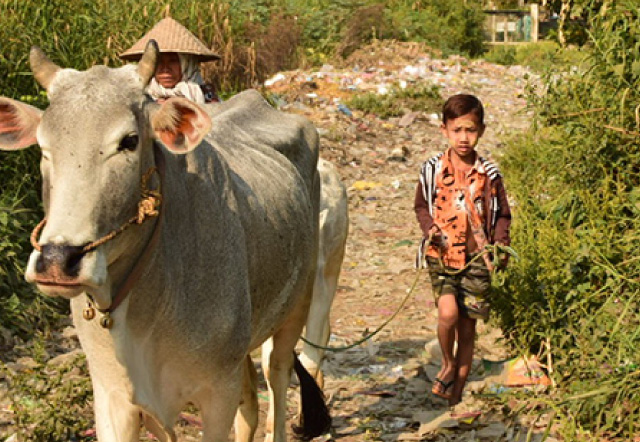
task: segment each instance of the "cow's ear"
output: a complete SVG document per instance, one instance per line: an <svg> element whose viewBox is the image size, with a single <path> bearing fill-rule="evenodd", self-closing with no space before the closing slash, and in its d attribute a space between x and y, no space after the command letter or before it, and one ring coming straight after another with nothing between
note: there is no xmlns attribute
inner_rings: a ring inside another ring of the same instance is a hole
<svg viewBox="0 0 640 442"><path fill-rule="evenodd" d="M163 102L160 107L153 115L151 121L153 131L157 140L161 141L168 149L175 153L186 153L194 149L210 131L212 124L210 117L201 107L189 100L184 98L171 98Z"/></svg>
<svg viewBox="0 0 640 442"><path fill-rule="evenodd" d="M35 107L4 97L0 97L0 149L7 150L15 150L24 148L37 143L36 136L37 128L41 120L42 111Z"/></svg>

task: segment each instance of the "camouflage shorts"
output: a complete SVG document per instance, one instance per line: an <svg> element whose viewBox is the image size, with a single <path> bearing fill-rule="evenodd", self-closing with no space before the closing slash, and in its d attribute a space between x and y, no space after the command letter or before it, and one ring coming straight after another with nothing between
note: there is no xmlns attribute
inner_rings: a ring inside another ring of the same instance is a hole
<svg viewBox="0 0 640 442"><path fill-rule="evenodd" d="M427 261L433 294L437 303L441 295L452 294L456 297L456 301L461 315L468 318L488 320L489 314L489 303L488 299L491 283L491 276L483 259L477 259L470 263L466 269L456 274L449 274L443 270L456 272L456 269L448 268L443 269L438 259L427 256ZM468 264L474 256L467 257Z"/></svg>

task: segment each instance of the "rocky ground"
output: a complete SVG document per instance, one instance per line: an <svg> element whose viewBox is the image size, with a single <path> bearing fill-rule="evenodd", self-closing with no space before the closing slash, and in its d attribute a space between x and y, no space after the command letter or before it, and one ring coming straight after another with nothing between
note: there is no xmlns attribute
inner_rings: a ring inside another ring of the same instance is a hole
<svg viewBox="0 0 640 442"><path fill-rule="evenodd" d="M439 86L442 98L461 92L477 94L485 104L487 130L478 148L480 153L499 162L505 139L525 129L529 121L523 94L530 74L522 67L505 67L458 57L443 59L418 44L379 42L354 54L342 65L324 66L318 71L283 72L268 81L266 88L280 109L306 116L317 126L322 142L321 156L337 165L349 194L350 230L340 282L331 316L333 347L348 344L375 329L395 312L416 279L413 261L420 235L412 207L420 163L446 146L438 130L440 123L437 109L407 111L400 117L383 119L344 107L350 96L363 91L383 92L395 85L435 84ZM421 274L416 288L396 318L368 343L347 351L329 353L324 368L326 375L325 391L333 417L333 430L323 439L345 442L370 441L510 441L541 440L545 422L534 423L525 416L507 416L490 406L484 396L501 390L499 362L510 356L500 341L500 332L488 325L481 324L474 367L462 408L482 412L481 416L464 419L452 419L449 407L429 394L431 383L438 370L438 347L435 340L436 313L425 275ZM184 415L179 425L180 441L198 441L198 420L196 411ZM0 436L10 437L15 429L10 404L5 396L0 414ZM266 411L266 392L262 384L260 394L262 427ZM74 346L73 336L67 336L66 344L55 347L69 352ZM297 390L291 388L291 420L297 404ZM27 369L29 361L22 360L14 369ZM260 429L256 440L263 441L264 435Z"/></svg>

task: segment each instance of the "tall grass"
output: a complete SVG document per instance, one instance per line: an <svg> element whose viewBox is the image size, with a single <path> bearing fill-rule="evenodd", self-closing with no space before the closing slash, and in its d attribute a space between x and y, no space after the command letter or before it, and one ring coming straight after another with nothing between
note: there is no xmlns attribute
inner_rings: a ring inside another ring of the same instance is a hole
<svg viewBox="0 0 640 442"><path fill-rule="evenodd" d="M593 37L583 69L572 73L550 73L544 78L542 88L529 96L538 118L531 133L513 143L501 163L506 174L510 192L515 201L513 239L521 259L514 263L497 301L501 324L510 336L515 347L540 354L543 361L549 362L558 388L544 403L556 413L556 425L565 440L632 440L640 431L640 359L638 351L640 340L640 146L640 64L635 48L640 46L640 16L632 1L621 1L604 14L597 13L592 19Z"/></svg>

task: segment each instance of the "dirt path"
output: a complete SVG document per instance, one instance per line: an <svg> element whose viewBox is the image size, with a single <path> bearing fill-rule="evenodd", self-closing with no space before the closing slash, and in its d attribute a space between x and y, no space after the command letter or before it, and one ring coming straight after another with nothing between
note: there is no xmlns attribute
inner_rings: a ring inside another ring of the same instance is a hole
<svg viewBox="0 0 640 442"><path fill-rule="evenodd" d="M279 94L276 100L283 110L304 115L315 123L321 136L322 146L321 156L337 165L344 182L348 187L351 225L339 288L332 312L332 345L337 346L353 342L385 321L399 306L416 277L413 261L420 235L412 206L420 164L445 146L438 130L440 122L435 112L407 112L403 117L381 120L374 116L338 108L338 104L357 91L379 91L394 84L417 84L424 82L440 86L443 98L458 92L476 93L485 104L487 129L478 150L483 155L498 161L505 137L523 130L528 123L523 94L526 70L518 67L507 68L478 61L472 62L459 57L443 60L430 56L420 45L380 43L353 55L344 68L324 67L319 71L283 73L274 78L269 89ZM436 316L433 302L423 274L418 287L396 319L365 345L341 353L329 353L324 368L326 375L325 389L334 420L332 438L339 442L374 441L420 441L525 440L523 423L506 422L503 416L490 410L469 393L489 388L481 359L500 360L507 355L496 342L500 332L482 325L471 380L464 402L470 408L484 410L479 418L465 422L447 418L448 407L428 394L431 381L438 370L434 345ZM181 442L200 441L198 426L181 420L178 430ZM257 441L262 442L266 408L266 393L262 384L260 394L261 416ZM297 405L297 390L290 390L290 414L292 419Z"/></svg>

